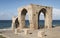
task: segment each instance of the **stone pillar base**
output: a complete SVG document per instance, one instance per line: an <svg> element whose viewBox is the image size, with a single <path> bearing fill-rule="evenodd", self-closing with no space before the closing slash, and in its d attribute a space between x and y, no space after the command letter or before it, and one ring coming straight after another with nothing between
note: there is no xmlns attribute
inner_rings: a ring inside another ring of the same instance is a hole
<svg viewBox="0 0 60 38"><path fill-rule="evenodd" d="M16 28L15 30L15 34L18 34L18 32Z"/></svg>
<svg viewBox="0 0 60 38"><path fill-rule="evenodd" d="M45 34L45 32L43 31L39 31L38 33L38 37L43 38Z"/></svg>
<svg viewBox="0 0 60 38"><path fill-rule="evenodd" d="M29 31L30 30L26 29L24 30L25 34L26 35L27 35Z"/></svg>

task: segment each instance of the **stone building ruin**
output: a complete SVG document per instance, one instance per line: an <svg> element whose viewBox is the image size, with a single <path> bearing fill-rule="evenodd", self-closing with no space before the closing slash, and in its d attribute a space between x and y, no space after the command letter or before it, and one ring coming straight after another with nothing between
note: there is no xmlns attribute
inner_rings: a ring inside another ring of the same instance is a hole
<svg viewBox="0 0 60 38"><path fill-rule="evenodd" d="M40 13L42 12L44 15L45 22L44 27L49 29L52 28L52 7L44 6L40 5L30 4L30 5L22 7L23 8L18 8L18 16L17 17L13 17L12 20L12 29L17 29L17 28L21 29L25 28L25 17L27 12L29 16L29 21L30 25L29 26L31 27L28 27L32 30L34 30L38 29L38 22ZM19 24L16 24L17 23ZM16 25L17 25L17 26L16 27Z"/></svg>

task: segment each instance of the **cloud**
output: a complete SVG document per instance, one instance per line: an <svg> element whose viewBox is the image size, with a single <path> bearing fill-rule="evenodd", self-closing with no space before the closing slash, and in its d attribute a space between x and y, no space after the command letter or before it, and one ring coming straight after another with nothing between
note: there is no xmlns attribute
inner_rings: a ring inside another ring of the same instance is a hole
<svg viewBox="0 0 60 38"><path fill-rule="evenodd" d="M55 20L60 20L60 9L54 8L53 7L52 14L52 19ZM40 16L41 21L42 20L44 19L44 15L42 13Z"/></svg>
<svg viewBox="0 0 60 38"><path fill-rule="evenodd" d="M28 20L29 20L29 16L27 12L25 19Z"/></svg>
<svg viewBox="0 0 60 38"><path fill-rule="evenodd" d="M10 12L6 11L8 12L3 11L5 12L0 12L0 20L11 20L12 18L12 16L17 16L17 13L13 12L8 11Z"/></svg>
<svg viewBox="0 0 60 38"><path fill-rule="evenodd" d="M54 8L53 7L52 14L52 19L55 20L60 20L60 9ZM41 13L39 17L40 20L43 20L44 19L44 15ZM30 19L28 18L28 14L26 14L26 20Z"/></svg>
<svg viewBox="0 0 60 38"><path fill-rule="evenodd" d="M0 12L0 20L8 20L12 18L12 16L17 16L17 11L4 11ZM54 8L53 9L53 13L52 11L53 18L52 16L53 20L60 20L60 9ZM43 20L44 18L44 14L43 16L42 12L39 19ZM29 18L28 14L27 12L25 19L28 20Z"/></svg>
<svg viewBox="0 0 60 38"><path fill-rule="evenodd" d="M56 20L60 20L60 9L54 8L53 7L53 11L52 14L53 12L52 16L53 14L53 19Z"/></svg>

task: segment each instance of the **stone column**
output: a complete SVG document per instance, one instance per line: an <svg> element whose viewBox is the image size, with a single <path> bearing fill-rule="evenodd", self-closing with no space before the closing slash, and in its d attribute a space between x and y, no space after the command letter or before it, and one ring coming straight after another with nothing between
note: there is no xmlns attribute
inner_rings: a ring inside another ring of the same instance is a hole
<svg viewBox="0 0 60 38"><path fill-rule="evenodd" d="M21 17L20 28L24 28L25 24L25 15L21 15Z"/></svg>
<svg viewBox="0 0 60 38"><path fill-rule="evenodd" d="M52 8L46 10L48 10L46 13L45 23L45 27L49 29L52 28Z"/></svg>
<svg viewBox="0 0 60 38"><path fill-rule="evenodd" d="M14 32L15 28L15 17L12 17L12 29Z"/></svg>
<svg viewBox="0 0 60 38"><path fill-rule="evenodd" d="M32 14L32 10L31 8L28 12L29 16L30 28L32 30L34 26L33 27L33 22L32 18L33 20Z"/></svg>
<svg viewBox="0 0 60 38"><path fill-rule="evenodd" d="M21 11L19 11L18 16L19 23L19 27L20 29L24 28L25 24L25 16L23 15L21 15Z"/></svg>
<svg viewBox="0 0 60 38"><path fill-rule="evenodd" d="M38 15L35 11L35 14L33 14L33 21L34 29L37 30L38 28Z"/></svg>
<svg viewBox="0 0 60 38"><path fill-rule="evenodd" d="M37 16L36 11L33 10L31 13L30 25L30 29L33 30L39 29L38 28L38 18L37 20L38 14Z"/></svg>

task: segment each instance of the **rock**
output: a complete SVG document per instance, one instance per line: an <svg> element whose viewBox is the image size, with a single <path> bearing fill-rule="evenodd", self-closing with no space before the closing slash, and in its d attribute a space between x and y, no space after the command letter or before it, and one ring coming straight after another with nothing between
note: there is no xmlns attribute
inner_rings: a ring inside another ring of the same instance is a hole
<svg viewBox="0 0 60 38"><path fill-rule="evenodd" d="M39 31L38 33L38 37L43 38L45 34L45 32L43 31Z"/></svg>

